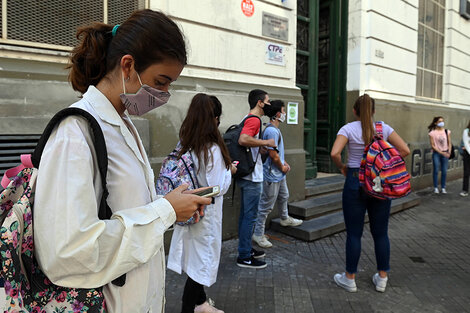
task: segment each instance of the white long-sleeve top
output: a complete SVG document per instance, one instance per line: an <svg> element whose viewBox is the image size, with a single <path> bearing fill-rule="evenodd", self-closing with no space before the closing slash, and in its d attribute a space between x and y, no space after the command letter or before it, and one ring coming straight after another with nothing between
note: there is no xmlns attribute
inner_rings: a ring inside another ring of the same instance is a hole
<svg viewBox="0 0 470 313"><path fill-rule="evenodd" d="M38 173L34 212L34 227L35 251L41 270L56 284L68 287L88 288L103 286L108 313L130 313L164 312L165 267L163 241L164 232L176 221L175 211L166 199L157 198L154 187L154 175L137 131L127 114L121 117L106 97L96 87L90 86L83 98L72 106L84 109L93 115L100 125L105 138L108 157L107 185L109 192L108 203L113 212L111 220L98 220L98 211L102 190L95 150L87 121L79 117L67 117L53 132L45 147ZM125 285L121 288L109 282L125 273L127 274Z"/></svg>
<svg viewBox="0 0 470 313"><path fill-rule="evenodd" d="M184 226L175 225L168 258L168 268L180 274L183 271L187 273L189 277L198 283L210 287L216 280L220 258L222 239L222 216L223 196L229 188L231 181L231 171L227 170L219 146L214 144L209 151L209 157L208 164L201 163L199 167L199 158L193 153L191 154L194 162L197 175L197 179L200 187L217 185L221 188L219 195L215 197L215 203L205 207L204 218L197 223L192 225Z"/></svg>
<svg viewBox="0 0 470 313"><path fill-rule="evenodd" d="M470 154L470 139L469 130L468 128L463 131L462 139L464 144L464 146L466 151Z"/></svg>

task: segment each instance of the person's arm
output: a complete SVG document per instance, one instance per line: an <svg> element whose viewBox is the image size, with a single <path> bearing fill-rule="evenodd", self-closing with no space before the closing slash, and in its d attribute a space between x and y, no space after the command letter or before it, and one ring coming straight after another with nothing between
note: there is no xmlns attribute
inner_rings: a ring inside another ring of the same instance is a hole
<svg viewBox="0 0 470 313"><path fill-rule="evenodd" d="M337 137L334 143L331 151L330 154L332 160L344 176L346 176L347 172L347 168L346 164L343 164L341 158L341 154L344 148L348 142L348 138L342 135L337 135Z"/></svg>
<svg viewBox="0 0 470 313"><path fill-rule="evenodd" d="M463 136L462 137L464 145L465 150L469 153L470 153L470 142L469 129L465 129L463 132Z"/></svg>
<svg viewBox="0 0 470 313"><path fill-rule="evenodd" d="M162 198L147 204L114 212L110 220L99 220L98 215L98 208L101 195L100 184L91 148L93 145L81 130L79 123L70 127L66 127L52 135L45 148L38 173L35 198L34 217L35 253L41 269L53 283L61 286L80 288L92 288L101 286L149 261L162 247L164 232L177 220L174 208L167 199ZM187 197L205 199L193 195L185 195L183 200ZM128 192L133 193L132 186L128 186ZM210 198L203 201L210 202Z"/></svg>
<svg viewBox="0 0 470 313"><path fill-rule="evenodd" d="M228 190L230 186L231 182L231 170L226 169L222 154L219 146L215 144L211 148L209 152L209 158L208 163L205 167L206 171L205 175L208 186L214 186L218 185L220 188L220 192L218 196L223 196Z"/></svg>
<svg viewBox="0 0 470 313"><path fill-rule="evenodd" d="M452 148L451 133L449 130L446 132L447 136L447 140L449 155L450 157L450 153Z"/></svg>
<svg viewBox="0 0 470 313"><path fill-rule="evenodd" d="M289 168L289 167L282 163L279 155L278 152L272 149L270 149L268 150L269 156L272 160L272 163L280 170L284 173L284 174L288 172Z"/></svg>
<svg viewBox="0 0 470 313"><path fill-rule="evenodd" d="M265 146L272 147L276 147L276 145L273 139L264 140L262 139L257 139L247 134L241 134L238 141L240 145L247 147L256 147Z"/></svg>
<svg viewBox="0 0 470 313"><path fill-rule="evenodd" d="M404 158L410 154L410 150L408 146L404 140L396 133L398 132L393 131L389 136L387 140L395 147L403 158Z"/></svg>

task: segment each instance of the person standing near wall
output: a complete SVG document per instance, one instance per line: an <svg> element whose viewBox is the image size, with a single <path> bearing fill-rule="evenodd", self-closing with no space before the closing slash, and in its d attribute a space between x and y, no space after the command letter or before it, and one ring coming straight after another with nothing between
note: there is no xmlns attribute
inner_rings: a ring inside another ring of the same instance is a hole
<svg viewBox="0 0 470 313"><path fill-rule="evenodd" d="M438 116L433 118L433 120L429 126L428 125L430 143L433 151L432 157L433 165L433 179L434 193L439 194L438 183L438 179L439 169L441 172L441 193L446 194L446 178L449 158L450 156L450 151L452 146L451 141L451 131L444 128L445 125L443 116Z"/></svg>
<svg viewBox="0 0 470 313"><path fill-rule="evenodd" d="M101 182L93 140L86 120L74 117L65 118L51 135L45 147L38 172L34 212L34 234L36 255L40 268L54 284L74 288L103 287L107 313L143 313L164 311L165 281L165 258L163 242L164 233L176 221L186 221L204 205L210 204L210 199L183 193L185 187L181 186L162 198L157 197L153 172L139 134L129 115L141 115L167 102L169 97L168 88L179 76L187 60L184 38L177 25L163 13L150 10L135 11L121 26L97 23L78 29L79 44L72 51L69 79L74 90L83 93L83 98L71 106L88 111L98 122L105 138L108 157L107 186L109 193L107 202L113 213L110 220L100 220L97 214L102 192ZM124 274L126 278L124 285L118 286L110 282Z"/></svg>
<svg viewBox="0 0 470 313"><path fill-rule="evenodd" d="M263 173L263 166L260 153L259 152L260 148L265 146L272 147L277 147L273 139L265 140L259 138L261 131L261 123L260 118L265 114L264 107L270 105L268 93L259 89L251 90L248 97L250 109L249 115L253 115L259 118L248 118L245 122L239 138L239 143L241 146L250 147L255 166L254 171L250 174L236 180L236 185L240 186L241 204L238 228L239 239L237 264L239 267L260 269L266 267L266 263L258 259L265 256L264 251L258 251L252 248L252 240L253 230L257 215L260 196L262 191Z"/></svg>
<svg viewBox="0 0 470 313"><path fill-rule="evenodd" d="M278 148L268 148L268 155L266 160L263 165L263 177L264 177L262 193L259 205L257 219L255 225L254 233L252 237L253 241L263 248L268 248L272 247L272 243L265 237L265 225L267 217L277 203L280 212L281 226L299 226L303 221L293 218L288 215L288 204L289 192L286 180L286 175L290 170L289 164L285 161L284 154L284 144L283 137L279 128L280 123L284 122L286 118L285 106L283 101L279 100L272 100L269 110L265 110L266 115L270 118L270 124L268 124L263 132L263 139L273 139Z"/></svg>
<svg viewBox="0 0 470 313"><path fill-rule="evenodd" d="M220 259L222 240L222 218L223 196L229 188L231 181L231 174L236 173L236 167L231 164L230 156L218 129L222 112L222 106L219 100L214 96L199 93L193 98L180 130L181 155L190 150L194 162L197 181L200 187L213 186L219 186L220 192L214 199L214 203L205 207L204 216L198 223L186 226L175 225L168 258L168 268L180 274L183 270L188 276L184 289L182 300L182 313L204 312L223 313L223 311L216 309L207 298L203 286L209 287L216 282L217 275Z"/></svg>
<svg viewBox="0 0 470 313"><path fill-rule="evenodd" d="M470 167L470 133L469 135L470 129L470 120L466 128L463 132L462 138L463 148L462 146L463 154L463 165L464 169L463 178L463 184L462 191L460 194L460 196L464 197L468 196L469 189Z"/></svg>
<svg viewBox="0 0 470 313"><path fill-rule="evenodd" d="M390 244L388 234L388 226L391 204L391 200L382 200L368 196L363 192L359 182L359 169L363 153L366 145L371 142L375 134L375 125L373 121L373 116L375 112L375 100L366 94L357 99L352 110L357 120L343 126L339 131L331 151L332 160L346 178L342 196L342 204L347 236L346 243L346 272L335 274L334 279L337 285L351 292L357 292L357 287L355 281L361 250L361 239L363 232L365 213L367 211L369 219L371 233L374 241L378 273L374 274L372 279L377 291L384 292L387 284L390 267ZM382 121L383 138L392 144L399 152L403 158L410 153L408 146L398 134L387 124ZM348 148L348 160L346 165L342 163L341 154L346 144Z"/></svg>

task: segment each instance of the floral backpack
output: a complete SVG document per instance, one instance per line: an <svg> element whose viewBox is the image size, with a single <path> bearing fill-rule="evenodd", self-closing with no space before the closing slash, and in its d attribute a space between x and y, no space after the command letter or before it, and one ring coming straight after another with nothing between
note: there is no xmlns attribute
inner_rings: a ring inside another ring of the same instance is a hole
<svg viewBox="0 0 470 313"><path fill-rule="evenodd" d="M181 157L178 157L182 147L178 141L176 148L163 160L159 176L156 182L156 195L165 195L182 184L188 184L188 190L197 189L199 187L194 167L194 163L190 151L185 152ZM204 216L199 216L198 211L186 222L177 222L177 224L181 226L190 225L198 222Z"/></svg>
<svg viewBox="0 0 470 313"><path fill-rule="evenodd" d="M408 195L411 191L410 176L406 169L406 165L398 150L383 138L382 123L377 121L375 124L377 134L369 145L365 148L359 171L359 180L362 187L367 195L380 199L397 199Z"/></svg>
<svg viewBox="0 0 470 313"><path fill-rule="evenodd" d="M33 217L34 196L36 180L41 156L46 143L53 129L66 117L71 115L84 117L89 123L94 135L94 140L104 192L100 204L99 219L109 219L113 213L106 203L107 194L106 181L107 164L108 160L104 138L98 122L87 112L78 108L67 108L57 113L46 127L33 154L21 156L21 165L6 172L1 184L5 188L0 195L0 253L2 270L0 274L4 280L4 287L6 295L5 305L3 312L39 312L43 313L56 312L67 313L86 312L91 313L106 312L106 304L101 287L86 289L61 287L53 284L40 269L34 254ZM124 275L112 282L121 287L125 281Z"/></svg>

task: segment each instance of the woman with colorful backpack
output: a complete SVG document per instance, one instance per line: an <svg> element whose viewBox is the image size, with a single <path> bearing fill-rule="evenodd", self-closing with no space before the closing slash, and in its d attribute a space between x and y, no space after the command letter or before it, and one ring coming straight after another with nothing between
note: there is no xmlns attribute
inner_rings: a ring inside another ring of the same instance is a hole
<svg viewBox="0 0 470 313"><path fill-rule="evenodd" d="M113 217L103 220L97 215L103 190L100 177L99 154L94 150L93 135L85 119L73 117L65 118L51 135L44 149L38 172L34 211L34 237L35 251L40 268L54 284L71 288L80 288L57 294L50 299L39 298L36 303L50 301L40 312L78 311L120 313L136 312L141 313L164 311L165 273L164 233L177 221L185 221L205 205L210 204L210 199L184 193L184 185L163 197L157 197L154 186L154 175L140 136L129 115L141 115L166 103L170 96L167 89L179 76L187 61L185 41L179 27L163 13L150 10L135 11L121 26L96 23L78 29L79 44L72 50L69 79L74 90L82 93L82 98L72 106L86 111L95 118L104 135L107 159L107 201ZM104 300L83 302L81 297L94 297L98 291L104 293ZM99 288L94 291L86 292L86 288ZM125 280L115 280L125 274Z"/></svg>
<svg viewBox="0 0 470 313"><path fill-rule="evenodd" d="M438 183L438 179L439 169L441 172L441 193L446 194L446 178L449 158L450 158L452 146L451 139L451 131L444 128L445 126L444 119L441 115L436 117L434 117L430 125L428 126L430 143L433 151L432 155L433 169L433 179L434 193L439 194Z"/></svg>
<svg viewBox="0 0 470 313"><path fill-rule="evenodd" d="M375 252L378 272L372 276L372 280L377 291L384 292L386 287L388 277L390 253L390 245L388 235L388 226L391 204L391 200L381 200L364 193L359 183L359 170L365 147L371 142L376 134L376 126L373 121L373 116L375 112L375 100L365 93L357 99L354 105L353 110L356 121L344 125L339 131L331 151L331 159L346 178L343 190L342 199L343 212L347 235L346 244L346 272L334 274L334 280L336 284L350 292L357 292L357 287L355 281L361 250L361 239L363 232L365 213L368 212L371 233L375 244ZM407 145L399 135L386 123L380 122L383 139L391 143L398 151L403 158L410 153ZM348 159L346 164L342 163L341 154L346 145L348 149Z"/></svg>
<svg viewBox="0 0 470 313"><path fill-rule="evenodd" d="M463 166L464 170L463 177L463 186L462 191L460 194L460 196L464 197L468 196L469 189L470 171L470 120L466 128L463 132L462 136L461 149L461 153L463 157Z"/></svg>
<svg viewBox="0 0 470 313"><path fill-rule="evenodd" d="M220 193L214 197L213 204L205 206L204 215L197 223L185 226L175 225L168 258L168 268L180 274L184 271L188 276L184 289L182 299L182 313L197 312L224 313L214 307L212 301L206 297L204 286L210 287L216 281L221 252L222 236L222 218L223 196L230 186L232 174L236 173L236 167L232 165L229 153L218 129L222 108L220 101L214 96L199 93L193 97L186 116L180 130L180 156L190 150L199 187L212 186L219 186Z"/></svg>

